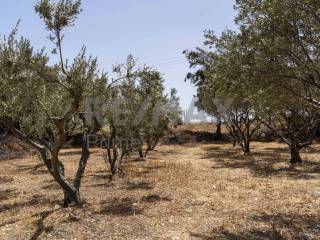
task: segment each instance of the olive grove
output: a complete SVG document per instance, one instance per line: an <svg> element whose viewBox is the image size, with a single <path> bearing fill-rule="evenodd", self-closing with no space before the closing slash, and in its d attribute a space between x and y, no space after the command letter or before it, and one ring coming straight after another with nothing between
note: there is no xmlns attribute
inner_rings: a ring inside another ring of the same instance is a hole
<svg viewBox="0 0 320 240"><path fill-rule="evenodd" d="M121 65L115 65L113 69L114 78L109 77L106 73L98 69L97 58L88 55L84 46L73 60L65 59L64 54L63 42L65 29L73 26L82 10L80 0L62 0L54 2L47 0L39 0L35 6L35 11L43 21L48 34L48 38L53 44L53 49L49 55L44 50L36 51L28 40L17 36L18 25L8 37L2 37L0 41L0 127L9 131L37 152L48 171L59 185L64 194L64 207L71 204L81 205L80 190L81 182L90 154L90 135L99 134L106 134L114 144L107 144L108 160L112 173L117 173L121 167L122 158L131 151L138 151L141 158L145 158L148 150L153 150L157 142L167 128L170 116L167 112L153 110L165 106L168 99L164 92L163 81L160 73L149 66L137 67L133 56L129 56L126 63ZM73 176L66 176L63 162L60 157L61 150L75 137L82 135L82 151L77 170ZM88 99L98 99L102 103L99 116L89 113L92 109L88 108ZM56 55L58 60L55 65L49 64L49 59L52 55ZM123 106L125 110L125 115L116 113ZM136 149L127 147L135 140ZM148 144L146 152L142 153L144 144ZM147 106L141 110L139 106Z"/></svg>
<svg viewBox="0 0 320 240"><path fill-rule="evenodd" d="M217 36L211 31L206 31L204 46L191 51L184 52L193 70L186 78L196 85L200 104L204 110L220 119L222 119L234 140L239 143L245 153L250 152L250 139L262 124L269 128L289 146L291 154L291 163L302 162L298 151L312 144L319 121L319 55L319 40L317 36L319 24L319 12L320 4L316 1L290 1L266 0L262 1L248 0L236 0L235 9L239 12L235 19L241 31L237 32L229 30L224 31L221 36Z"/></svg>

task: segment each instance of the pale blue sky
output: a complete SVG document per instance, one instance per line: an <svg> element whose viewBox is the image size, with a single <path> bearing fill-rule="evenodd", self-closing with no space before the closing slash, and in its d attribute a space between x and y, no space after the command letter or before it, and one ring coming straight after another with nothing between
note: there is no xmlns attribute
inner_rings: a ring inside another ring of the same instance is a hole
<svg viewBox="0 0 320 240"><path fill-rule="evenodd" d="M218 34L227 27L235 30L234 17L235 13L233 9L234 0L82 0L83 11L75 26L67 31L64 43L65 57L73 58L83 44L87 47L88 53L98 57L100 68L109 71L112 64L124 61L129 53L139 58L141 64L145 63L154 66L164 74L166 89L177 87L183 109L188 107L195 92L194 88L188 83L183 81L189 69L182 51L188 49L193 49L203 42L203 30L212 29ZM11 31L17 20L21 19L19 34L29 38L37 50L45 46L49 52L52 46L48 39L43 23L35 13L33 7L37 0L2 0L0 14L0 34L7 34Z"/></svg>

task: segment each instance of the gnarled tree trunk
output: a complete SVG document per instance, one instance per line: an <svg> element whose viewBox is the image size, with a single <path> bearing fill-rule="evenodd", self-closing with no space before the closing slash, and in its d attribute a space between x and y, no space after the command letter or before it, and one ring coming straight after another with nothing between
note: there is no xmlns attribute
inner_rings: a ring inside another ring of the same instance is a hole
<svg viewBox="0 0 320 240"><path fill-rule="evenodd" d="M63 190L64 192L64 201L63 206L67 208L69 204L74 203L79 206L81 203L79 190L76 188L65 178L63 165L59 160L58 156L59 150L58 148L55 148L52 153L52 157L51 161L52 165L53 173L54 178Z"/></svg>
<svg viewBox="0 0 320 240"><path fill-rule="evenodd" d="M301 163L302 161L300 154L300 150L299 147L298 147L293 144L290 147L291 160L290 161L291 164Z"/></svg>
<svg viewBox="0 0 320 240"><path fill-rule="evenodd" d="M81 157L79 163L78 169L74 180L74 187L79 191L81 185L81 181L84 174L87 162L90 156L90 153L88 143L88 139L86 133L83 137L82 146L82 150Z"/></svg>
<svg viewBox="0 0 320 240"><path fill-rule="evenodd" d="M119 148L115 142L113 143L112 144L112 150L110 145L107 146L107 156L110 169L112 177L113 176L119 174L121 170L122 160L124 156L125 152L120 148Z"/></svg>
<svg viewBox="0 0 320 240"><path fill-rule="evenodd" d="M64 175L64 168L63 164L59 161L58 154L62 145L61 143L57 144L55 148L51 150L51 158L48 158L48 149L44 146L40 145L40 144L35 142L29 138L13 126L13 124L7 123L6 126L16 137L20 139L39 152L42 159L49 172L54 178L59 185L60 185L64 192L65 197L64 200L64 206L67 207L71 202L75 202L76 204L80 204L80 198L79 191L71 184L67 181Z"/></svg>
<svg viewBox="0 0 320 240"><path fill-rule="evenodd" d="M139 159L142 161L146 160L145 159L145 155L143 153L142 147L139 147L138 154L139 152Z"/></svg>
<svg viewBox="0 0 320 240"><path fill-rule="evenodd" d="M242 148L245 155L250 154L251 150L250 149L250 141L245 140L244 139Z"/></svg>

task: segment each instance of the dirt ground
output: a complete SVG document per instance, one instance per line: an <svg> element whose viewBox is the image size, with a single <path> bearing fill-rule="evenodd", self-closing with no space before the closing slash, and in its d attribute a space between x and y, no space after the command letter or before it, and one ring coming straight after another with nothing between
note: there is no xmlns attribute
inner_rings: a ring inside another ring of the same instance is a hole
<svg viewBox="0 0 320 240"><path fill-rule="evenodd" d="M123 177L110 182L108 169L103 158L103 150L94 149L89 161L81 190L84 206L80 208L73 207L66 209L61 208L62 193L39 161L36 156L26 156L0 162L0 239L8 240L23 239L200 239L320 239L320 145L316 145L303 153L304 164L291 169L288 163L289 156L285 145L274 143L253 143L253 153L249 156L243 156L240 150L228 144L207 144L171 145L159 146L157 151L151 153L146 162L135 161L135 155L126 160ZM72 176L75 171L80 151L76 149L64 150L62 158L66 165L67 175Z"/></svg>

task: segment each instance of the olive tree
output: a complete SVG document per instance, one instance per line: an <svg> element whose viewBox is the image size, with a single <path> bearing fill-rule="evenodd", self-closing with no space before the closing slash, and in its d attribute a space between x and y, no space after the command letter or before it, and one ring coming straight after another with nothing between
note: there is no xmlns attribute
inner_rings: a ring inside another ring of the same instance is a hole
<svg viewBox="0 0 320 240"><path fill-rule="evenodd" d="M135 151L138 152L140 160L144 160L148 152L154 148L158 140L163 134L168 124L165 116L161 110L163 104L165 103L166 99L163 93L164 89L163 82L160 72L146 65L139 67L135 58L130 54L124 64L119 64L114 66L114 72L116 75L116 79L121 79L112 91L111 97L108 101L110 106L105 114L105 125L108 130L106 135L108 139L107 150L107 157L112 175L114 175L120 172L123 159L125 155ZM143 151L144 145L147 145L145 153Z"/></svg>
<svg viewBox="0 0 320 240"><path fill-rule="evenodd" d="M64 192L64 206L68 206L70 203L81 204L79 189L87 160L90 154L86 143L85 134L95 130L93 126L88 126L84 118L84 99L91 94L106 80L104 75L98 76L97 69L97 59L87 56L84 47L70 64L64 59L62 46L63 32L65 28L73 25L80 11L80 1L60 1L53 3L47 0L41 0L35 5L35 10L44 21L49 34L49 39L56 45L52 53L59 55L59 62L53 66L48 66L48 58L43 51L35 52L31 46L29 41L25 39L16 40L16 30L7 38L2 40L0 50L1 78L1 107L0 120L2 125L16 136L38 151L49 172ZM81 159L79 161L79 167L72 184L66 177L64 171L64 165L59 156L61 150L74 134L80 132L84 134Z"/></svg>
<svg viewBox="0 0 320 240"><path fill-rule="evenodd" d="M168 128L169 122L168 115L166 109L162 109L167 106L168 100L164 93L164 88L163 79L159 71L151 68L144 68L140 73L140 80L138 86L138 93L140 97L141 101L141 106L140 110L144 110L141 112L141 130L143 143L147 146L144 154L139 153L140 157L147 157L148 151L153 151L158 143L159 139L164 136L165 132Z"/></svg>
<svg viewBox="0 0 320 240"><path fill-rule="evenodd" d="M260 128L260 119L258 116L253 104L259 96L259 93L254 91L249 84L249 80L251 76L247 74L245 70L247 66L243 64L244 50L241 40L240 35L230 31L225 31L220 38L216 37L210 30L205 35L206 38L205 43L206 48L198 48L193 51L186 51L185 53L190 63L191 68L195 68L195 72L188 73L187 79L189 79L197 86L199 102L203 109L209 113L214 115L224 122L232 137L241 147L244 153L250 153L250 142L254 133Z"/></svg>
<svg viewBox="0 0 320 240"><path fill-rule="evenodd" d="M282 88L292 95L292 98L299 97L315 107L320 108L320 20L320 2L311 0L263 0L259 1L253 0L237 0L235 6L238 13L236 20L239 26L245 42L250 53L251 73L255 75L257 80L264 81Z"/></svg>
<svg viewBox="0 0 320 240"><path fill-rule="evenodd" d="M245 48L245 60L241 64L246 66L246 74L251 76L250 85L257 91L261 92L261 98L255 103L259 105L259 110L264 117L264 123L288 144L291 154L291 163L301 162L299 151L307 146L311 145L319 119L319 102L320 96L319 79L319 49L320 5L318 1L292 1L264 0L259 2L250 0L236 0L236 7L238 14L236 21L240 27L241 33L241 40Z"/></svg>
<svg viewBox="0 0 320 240"><path fill-rule="evenodd" d="M300 155L301 150L311 145L314 138L315 138L317 127L320 121L319 114L320 114L319 110L300 98L294 97L291 94L284 90L275 86L266 86L261 89L262 94L259 102L256 103L258 109L264 125L274 132L275 136L280 137L283 142L288 145L290 152L290 162L293 164L302 162Z"/></svg>
<svg viewBox="0 0 320 240"><path fill-rule="evenodd" d="M199 48L191 52L186 53L192 67L196 67L197 71L187 76L197 85L200 102L208 112L215 112L217 108L211 99L218 99L222 104L222 109L226 109L234 104L225 105L219 98L225 99L231 95L235 96L236 106L240 103L249 103L251 113L247 114L248 118L259 120L252 126L259 126L262 121L287 143L290 149L292 163L300 162L299 150L311 144L314 133L314 129L319 120L319 58L318 54L319 42L318 32L319 28L319 3L315 1L264 0L260 1L250 0L236 0L236 7L238 13L236 21L240 28L240 32L236 34L227 30L219 39L209 31L206 35L206 45L208 49ZM237 136L235 126L227 126L232 136ZM237 118L236 111L231 111L233 119Z"/></svg>

